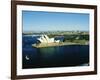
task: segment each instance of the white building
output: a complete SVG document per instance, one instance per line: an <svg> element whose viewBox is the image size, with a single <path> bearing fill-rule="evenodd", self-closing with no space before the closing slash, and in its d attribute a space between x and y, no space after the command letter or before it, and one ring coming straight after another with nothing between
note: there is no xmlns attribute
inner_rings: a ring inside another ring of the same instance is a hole
<svg viewBox="0 0 100 80"><path fill-rule="evenodd" d="M52 43L56 42L59 43L61 41L59 40L55 40L54 38L50 38L46 35L43 35L39 38L37 39L42 43Z"/></svg>

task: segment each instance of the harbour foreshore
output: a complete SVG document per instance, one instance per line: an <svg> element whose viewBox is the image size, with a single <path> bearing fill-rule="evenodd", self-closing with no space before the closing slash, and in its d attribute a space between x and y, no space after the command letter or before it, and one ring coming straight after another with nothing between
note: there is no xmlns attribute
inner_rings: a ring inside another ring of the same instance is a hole
<svg viewBox="0 0 100 80"><path fill-rule="evenodd" d="M66 42L62 42L58 43L42 43L36 44L32 44L32 48L33 47L37 48L48 47L61 46L68 45L89 45L87 43L85 44L78 43Z"/></svg>

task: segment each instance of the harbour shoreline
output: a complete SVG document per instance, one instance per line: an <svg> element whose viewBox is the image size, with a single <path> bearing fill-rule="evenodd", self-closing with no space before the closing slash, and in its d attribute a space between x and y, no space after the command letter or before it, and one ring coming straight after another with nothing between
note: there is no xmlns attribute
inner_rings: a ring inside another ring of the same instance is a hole
<svg viewBox="0 0 100 80"><path fill-rule="evenodd" d="M87 43L83 44L82 43L78 43L66 42L61 42L59 43L42 43L36 44L32 44L32 47L38 48L51 47L61 46L70 45L89 45Z"/></svg>

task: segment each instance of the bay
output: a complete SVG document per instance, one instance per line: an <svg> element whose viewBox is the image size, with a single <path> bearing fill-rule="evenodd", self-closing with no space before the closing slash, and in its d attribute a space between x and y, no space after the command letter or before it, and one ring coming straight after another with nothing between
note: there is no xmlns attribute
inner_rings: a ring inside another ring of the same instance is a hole
<svg viewBox="0 0 100 80"><path fill-rule="evenodd" d="M36 68L40 68L55 67L67 67L71 66L69 67L74 66L87 66L89 65L89 45L70 45L60 46L52 47L40 48L36 48L32 47L32 43L33 44L37 42L37 38L40 36L33 36L31 35L27 36L23 35L22 40L23 38L22 43L22 67L23 69ZM88 65L84 65L84 64L88 64Z"/></svg>

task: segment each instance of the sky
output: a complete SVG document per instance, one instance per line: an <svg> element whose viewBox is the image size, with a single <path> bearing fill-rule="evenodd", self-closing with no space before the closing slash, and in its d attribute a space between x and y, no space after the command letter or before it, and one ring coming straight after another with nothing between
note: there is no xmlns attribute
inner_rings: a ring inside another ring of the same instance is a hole
<svg viewBox="0 0 100 80"><path fill-rule="evenodd" d="M77 31L75 30L82 31L88 31L89 29L89 14L85 13L71 13L65 12L67 13L61 12L53 12L37 11L22 11L22 20L23 28L23 32L28 31Z"/></svg>

